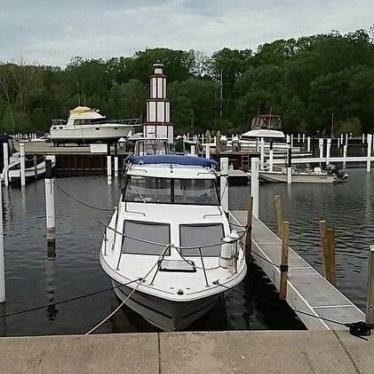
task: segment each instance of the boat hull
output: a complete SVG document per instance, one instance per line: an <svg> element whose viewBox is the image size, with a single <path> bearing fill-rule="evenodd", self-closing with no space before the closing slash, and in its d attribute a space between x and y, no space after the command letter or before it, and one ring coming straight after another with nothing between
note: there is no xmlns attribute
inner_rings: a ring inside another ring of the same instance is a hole
<svg viewBox="0 0 374 374"><path fill-rule="evenodd" d="M150 295L136 290L125 303L130 308L140 315L151 324L164 331L178 331L183 330L210 311L218 301L221 294L217 294L201 299L185 302L179 302L168 300ZM129 287L120 285L118 282L112 281L115 293L122 302L126 299L133 289Z"/></svg>
<svg viewBox="0 0 374 374"><path fill-rule="evenodd" d="M320 175L296 174L292 174L292 183L330 183L334 183L336 179L333 175ZM287 183L287 174L282 173L260 172L260 177L264 180L269 182L282 183Z"/></svg>

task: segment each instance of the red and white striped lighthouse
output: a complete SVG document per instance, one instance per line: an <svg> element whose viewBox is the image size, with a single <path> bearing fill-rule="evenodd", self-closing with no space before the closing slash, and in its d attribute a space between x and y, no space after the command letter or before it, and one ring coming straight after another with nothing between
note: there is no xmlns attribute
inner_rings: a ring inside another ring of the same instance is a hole
<svg viewBox="0 0 374 374"><path fill-rule="evenodd" d="M146 117L146 122L143 127L144 135L145 138L154 138L167 139L169 143L173 143L173 126L170 120L170 102L167 98L167 77L163 73L163 66L160 62L153 65L153 73L150 77L150 97L146 103L147 110Z"/></svg>

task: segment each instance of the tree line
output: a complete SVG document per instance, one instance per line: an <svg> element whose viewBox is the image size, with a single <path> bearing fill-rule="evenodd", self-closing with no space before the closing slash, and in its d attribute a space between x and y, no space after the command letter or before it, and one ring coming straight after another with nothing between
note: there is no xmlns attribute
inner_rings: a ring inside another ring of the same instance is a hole
<svg viewBox="0 0 374 374"><path fill-rule="evenodd" d="M145 117L145 101L148 96L149 75L152 71L152 64L158 61L164 64L164 70L168 77L168 96L171 100L171 118L178 133L187 131L195 133L207 130L220 130L225 133L238 132L248 129L252 118L258 114L272 113L281 115L284 129L290 132L305 132L310 134L349 131L356 133L374 130L374 53L373 30L360 30L345 34L335 32L286 40L282 39L261 45L254 51L250 49L243 50L224 48L209 56L201 52L157 48L140 51L129 57L116 57L105 60L74 57L66 67L31 65L22 60L0 63L0 130L7 133L48 131L52 118L66 118L69 110L80 104L98 109L109 118L124 118Z"/></svg>

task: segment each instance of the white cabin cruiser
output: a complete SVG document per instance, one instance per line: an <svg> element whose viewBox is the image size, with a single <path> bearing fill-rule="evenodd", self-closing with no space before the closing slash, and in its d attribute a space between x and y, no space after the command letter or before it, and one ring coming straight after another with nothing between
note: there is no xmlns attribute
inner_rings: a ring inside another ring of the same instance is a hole
<svg viewBox="0 0 374 374"><path fill-rule="evenodd" d="M245 256L240 240L245 233L245 228L237 231L231 229L226 213L222 209L216 183L215 161L189 156L167 155L149 156L131 156L126 170L125 181L119 205L106 229L100 253L100 262L102 267L112 280L115 293L125 304L155 326L166 331L182 330L211 310L227 288L232 288L242 281L246 274Z"/></svg>
<svg viewBox="0 0 374 374"><path fill-rule="evenodd" d="M129 134L134 133L135 128L140 125L140 119L116 120L107 121L105 116L101 115L98 110L83 106L79 106L72 110L71 111L67 122L63 120L53 120L50 130L50 140L57 145L68 141L80 144L101 141L115 141L122 137L127 137Z"/></svg>

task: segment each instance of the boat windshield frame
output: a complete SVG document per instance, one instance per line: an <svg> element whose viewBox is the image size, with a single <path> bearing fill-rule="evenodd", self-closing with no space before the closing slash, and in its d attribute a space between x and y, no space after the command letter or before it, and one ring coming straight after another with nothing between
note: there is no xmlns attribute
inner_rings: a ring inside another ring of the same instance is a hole
<svg viewBox="0 0 374 374"><path fill-rule="evenodd" d="M159 177L135 175L127 175L122 190L122 201L130 203L168 204L177 205L213 206L220 206L221 202L216 179L210 178L181 178ZM129 194L130 189L134 186L130 181L136 179L140 181L146 181L150 182L149 187L150 194L142 194L144 188L140 184ZM164 196L158 191L168 191ZM181 193L176 192L178 187L180 188ZM203 182L205 185L201 186ZM153 198L154 195L158 197ZM202 194L200 193L206 191Z"/></svg>

